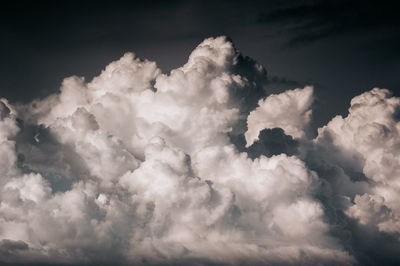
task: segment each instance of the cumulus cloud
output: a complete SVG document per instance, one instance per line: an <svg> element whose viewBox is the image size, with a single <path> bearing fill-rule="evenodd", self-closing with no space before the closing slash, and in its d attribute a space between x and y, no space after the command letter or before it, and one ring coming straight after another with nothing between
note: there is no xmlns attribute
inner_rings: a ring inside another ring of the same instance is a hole
<svg viewBox="0 0 400 266"><path fill-rule="evenodd" d="M400 140L399 135L400 126L398 114L400 109L400 99L396 97L391 97L390 90L373 88L375 89L364 93L352 99L347 118L337 116L324 127L319 130L318 142L329 142L350 156L355 160L362 161L361 169L369 184L366 192L355 196L353 204L346 212L349 216L357 219L363 224L372 224L378 227L383 232L400 232L399 222L400 208L399 202L400 196L399 178L400 174Z"/></svg>
<svg viewBox="0 0 400 266"><path fill-rule="evenodd" d="M265 69L253 60L240 54L228 38L220 37L205 39L191 54L186 64L165 74L152 62L136 58L133 53L128 53L106 67L99 76L88 82L78 76L64 79L59 92L26 105L12 105L2 98L0 105L0 261L6 263L128 264L201 264L326 265L350 265L362 262L365 250L351 248L349 239L338 233L338 227L347 224L331 218L341 216L345 220L391 235L398 233L399 200L398 181L399 98L391 97L388 90L374 89L354 98L347 118L337 117L320 129L317 139L307 140L305 132L310 119L314 88L307 87L267 96L264 89L267 79ZM247 148L232 142L233 136L247 141Z"/></svg>
<svg viewBox="0 0 400 266"><path fill-rule="evenodd" d="M258 102L258 106L255 110L251 112L247 119L248 130L245 134L247 146L251 146L254 141L258 139L259 132L263 129L282 128L286 134L298 138L304 137L304 130L310 121L312 112L311 107L313 100L313 87L306 87L303 89L288 90L279 94L273 94Z"/></svg>

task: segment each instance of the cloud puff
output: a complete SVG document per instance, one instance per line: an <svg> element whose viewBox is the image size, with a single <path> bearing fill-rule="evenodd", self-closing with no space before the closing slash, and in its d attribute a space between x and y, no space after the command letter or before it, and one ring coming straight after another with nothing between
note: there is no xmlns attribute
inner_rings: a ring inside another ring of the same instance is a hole
<svg viewBox="0 0 400 266"><path fill-rule="evenodd" d="M396 178L398 158L398 99L390 96L388 91L376 89L354 98L347 118L337 117L320 130L316 140L307 140L305 131L310 120L313 89L308 87L265 97L266 70L255 61L241 55L226 37L205 39L190 55L187 63L167 74L161 73L154 62L137 59L131 52L109 65L90 82L78 77L65 78L58 93L25 105L11 105L3 98L0 103L0 262L12 263L156 264L185 264L352 265L361 257L337 231L332 212L391 234L397 233L398 197ZM248 149L232 142L232 137L247 139ZM354 180L356 171L363 172L363 180Z"/></svg>
<svg viewBox="0 0 400 266"><path fill-rule="evenodd" d="M361 170L368 180L368 189L363 194L355 196L353 205L346 212L349 216L357 219L363 224L374 224L382 231L389 232L400 232L400 225L399 221L400 209L399 201L400 197L400 184L398 178L400 174L400 140L399 136L400 130L399 115L400 107L400 99L396 97L391 97L391 93L385 89L374 88L373 90L364 93L352 99L348 117L344 118L340 116L335 117L328 125L320 129L317 141L331 143L356 160L361 161Z"/></svg>
<svg viewBox="0 0 400 266"><path fill-rule="evenodd" d="M282 93L271 95L264 99L259 101L258 106L255 110L251 112L247 119L248 130L245 134L247 146L251 146L254 141L258 139L259 132L263 129L282 128L288 136L290 135L296 138L300 138L304 136L304 130L310 121L312 112L311 107L313 100L313 87L306 87L303 89L288 90Z"/></svg>

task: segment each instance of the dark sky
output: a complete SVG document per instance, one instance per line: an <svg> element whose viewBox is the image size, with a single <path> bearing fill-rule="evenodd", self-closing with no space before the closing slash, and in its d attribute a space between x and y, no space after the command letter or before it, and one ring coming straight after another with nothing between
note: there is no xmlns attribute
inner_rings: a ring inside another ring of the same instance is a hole
<svg viewBox="0 0 400 266"><path fill-rule="evenodd" d="M400 95L400 21L395 1L315 1L126 1L16 1L2 2L0 9L1 50L0 71L0 97L4 97L13 102L26 102L38 97L43 97L57 90L63 78L73 75L84 76L89 80L96 75L110 62L117 59L128 51L134 51L139 57L155 60L164 73L185 63L190 52L206 37L225 35L231 37L238 49L245 55L252 57L266 67L269 76L271 92L311 84L315 85L317 98L313 120L317 126L323 124L336 114L345 114L351 98L374 87L385 87Z"/></svg>

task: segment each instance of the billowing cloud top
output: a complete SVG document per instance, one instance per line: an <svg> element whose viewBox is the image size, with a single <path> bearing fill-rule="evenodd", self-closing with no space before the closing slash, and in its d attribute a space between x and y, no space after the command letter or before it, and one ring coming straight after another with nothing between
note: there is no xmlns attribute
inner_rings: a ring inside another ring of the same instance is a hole
<svg viewBox="0 0 400 266"><path fill-rule="evenodd" d="M346 118L336 117L320 130L317 139L308 140L305 133L311 118L313 87L296 89L269 96L263 89L267 80L264 68L251 59L241 55L226 37L205 39L191 54L185 65L164 75L154 62L137 59L131 52L108 65L99 76L88 82L78 77L65 78L58 93L25 105L12 105L4 98L0 102L0 261L4 263L128 264L194 264L349 265L377 259L369 256L366 248L351 246L360 239L360 229L372 232L371 238L380 242L383 234L390 239L393 252L400 250L396 236L400 232L399 133L400 100L383 89L374 89L354 98ZM246 148L240 153L232 135L245 138L249 149L263 141L262 132L282 128L286 138L300 147L295 155L288 156L284 150L273 156L249 156Z"/></svg>
<svg viewBox="0 0 400 266"><path fill-rule="evenodd" d="M260 100L256 109L250 113L247 120L248 130L245 135L247 143L247 146L251 146L258 137L260 131L267 128L274 128L279 127L283 129L287 135L290 135L297 138L304 137L304 131L309 122L310 122L312 110L310 108L313 101L313 87L306 87L302 89L289 90L277 95L271 95L265 99Z"/></svg>

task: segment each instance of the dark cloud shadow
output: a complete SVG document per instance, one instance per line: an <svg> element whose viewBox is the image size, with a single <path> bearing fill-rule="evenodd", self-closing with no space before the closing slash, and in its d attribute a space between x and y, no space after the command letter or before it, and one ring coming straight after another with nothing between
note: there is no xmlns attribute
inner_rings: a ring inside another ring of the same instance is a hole
<svg viewBox="0 0 400 266"><path fill-rule="evenodd" d="M231 142L235 145L239 152L247 152L248 156L252 159L258 158L262 155L269 157L274 155L278 155L283 153L289 156L296 155L298 154L299 142L291 137L284 133L283 129L279 128L274 128L272 129L265 129L260 132L258 137L259 139L253 143L250 147L246 148L246 142L245 138L243 134L237 135L229 135Z"/></svg>
<svg viewBox="0 0 400 266"><path fill-rule="evenodd" d="M83 177L89 177L90 173L82 158L75 152L73 148L66 144L61 144L52 134L49 129L42 125L36 125L27 123L18 119L20 130L15 138L16 142L16 149L18 156L18 167L25 173L35 172L41 174L50 184L54 193L60 191L66 191L70 189L75 180L79 180Z"/></svg>

